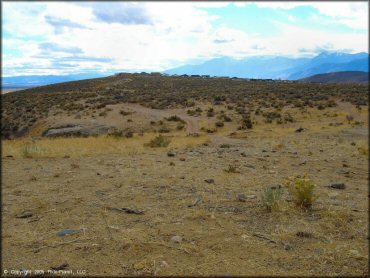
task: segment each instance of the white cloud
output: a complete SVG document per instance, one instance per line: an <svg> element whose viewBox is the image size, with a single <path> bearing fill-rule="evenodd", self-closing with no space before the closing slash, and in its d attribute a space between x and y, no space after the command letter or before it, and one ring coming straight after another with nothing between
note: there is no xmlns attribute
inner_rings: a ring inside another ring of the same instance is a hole
<svg viewBox="0 0 370 278"><path fill-rule="evenodd" d="M3 39L3 46L8 49L21 51L23 55L16 57L3 53L4 74L37 74L68 73L89 70L163 70L196 60L213 58L219 56L229 56L239 58L251 55L279 54L284 55L300 55L299 49L315 49L323 47L334 49L351 49L356 52L368 50L367 35L351 33L345 35L322 30L295 27L277 22L275 23L281 32L278 36L264 37L224 26L216 27L214 23L219 17L212 14L208 8L219 9L230 4L226 2L141 2L140 7L143 11L142 16L147 16L149 24L124 24L116 20L101 21L97 19L91 3L45 2L36 6L25 3L4 2L5 20L2 28L18 38ZM316 7L320 13L332 17L348 26L362 26L363 16L369 12L363 9L363 3L341 3L333 8L338 3L310 2L310 5ZM257 2L256 6L288 10L297 6L307 5L307 2ZM57 52L61 49L81 49L82 53L75 53L74 60L70 53ZM52 43L55 47L44 48L40 47L44 43ZM234 2L238 6L249 5L250 2ZM31 40L29 36L37 36L41 38ZM82 58L95 57L89 62ZM45 50L50 51L49 58L46 54ZM57 68L61 63L67 66ZM291 21L296 20L290 16ZM60 28L57 33L58 23ZM115 2L117 6L121 2ZM47 19L58 19L51 21Z"/></svg>
<svg viewBox="0 0 370 278"><path fill-rule="evenodd" d="M310 6L318 10L320 14L327 16L332 17L335 22L344 24L352 28L363 29L367 29L368 27L369 3L364 1L360 2L353 1L343 2L336 2L332 1L328 2L309 2L303 2L252 2L259 7L268 8L288 10L298 7L306 6ZM245 5L243 6L253 3L251 2L248 3L242 3Z"/></svg>

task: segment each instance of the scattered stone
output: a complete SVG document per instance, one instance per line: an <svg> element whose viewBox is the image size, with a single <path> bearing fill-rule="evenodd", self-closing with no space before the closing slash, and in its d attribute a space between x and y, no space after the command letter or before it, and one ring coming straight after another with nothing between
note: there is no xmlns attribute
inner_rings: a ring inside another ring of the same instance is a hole
<svg viewBox="0 0 370 278"><path fill-rule="evenodd" d="M194 203L187 206L190 207L188 208L193 207L201 203L202 202L202 198L198 197L200 198L196 198L198 199L194 201L196 202L192 202Z"/></svg>
<svg viewBox="0 0 370 278"><path fill-rule="evenodd" d="M75 234L79 233L79 230L68 229L64 229L60 231L56 234L59 236L64 236L68 235Z"/></svg>
<svg viewBox="0 0 370 278"><path fill-rule="evenodd" d="M348 168L349 166L349 165L345 163L344 162L342 166L345 168Z"/></svg>
<svg viewBox="0 0 370 278"><path fill-rule="evenodd" d="M42 136L49 137L74 137L74 136L78 137L91 136L103 134L107 133L111 127L102 125L94 124L90 124L85 126L73 124L68 124L64 125L52 127L43 132Z"/></svg>
<svg viewBox="0 0 370 278"><path fill-rule="evenodd" d="M180 161L185 161L186 159L182 157L181 159L180 157Z"/></svg>
<svg viewBox="0 0 370 278"><path fill-rule="evenodd" d="M296 236L306 238L312 238L312 234L311 233L299 231L299 232L296 233Z"/></svg>
<svg viewBox="0 0 370 278"><path fill-rule="evenodd" d="M69 155L65 155L64 158L67 159L71 157Z"/></svg>
<svg viewBox="0 0 370 278"><path fill-rule="evenodd" d="M242 202L246 202L247 198L244 194L238 194L238 198L237 196L238 200L238 201Z"/></svg>
<svg viewBox="0 0 370 278"><path fill-rule="evenodd" d="M290 250L293 249L293 245L290 243L285 243L284 246L285 251L286 250Z"/></svg>
<svg viewBox="0 0 370 278"><path fill-rule="evenodd" d="M247 200L254 199L256 198L256 195L252 195L238 194L237 198L239 200L237 201L246 202Z"/></svg>
<svg viewBox="0 0 370 278"><path fill-rule="evenodd" d="M169 165L171 166L175 166L175 163L174 162L170 162Z"/></svg>
<svg viewBox="0 0 370 278"><path fill-rule="evenodd" d="M344 183L331 183L329 186L330 188L343 190L346 187Z"/></svg>
<svg viewBox="0 0 370 278"><path fill-rule="evenodd" d="M128 208L121 208L109 207L105 207L108 209L114 211L125 212L129 214L136 214L140 215L144 214L144 211L143 210Z"/></svg>
<svg viewBox="0 0 370 278"><path fill-rule="evenodd" d="M33 213L29 211L23 211L23 212L17 215L16 214L16 218L20 218L24 219L25 218L29 218L33 216Z"/></svg>
<svg viewBox="0 0 370 278"><path fill-rule="evenodd" d="M182 241L182 237L180 236L176 236L178 235L171 237L171 241L175 243L181 243Z"/></svg>
<svg viewBox="0 0 370 278"><path fill-rule="evenodd" d="M211 184L215 183L214 182L214 179L206 179L205 182Z"/></svg>
<svg viewBox="0 0 370 278"><path fill-rule="evenodd" d="M349 170L341 169L337 171L337 173L346 175L350 174L350 171Z"/></svg>
<svg viewBox="0 0 370 278"><path fill-rule="evenodd" d="M51 267L52 270L62 270L66 269L69 265L66 263L64 263L59 266L55 267Z"/></svg>
<svg viewBox="0 0 370 278"><path fill-rule="evenodd" d="M161 266L164 267L168 268L169 266L169 264L165 261L161 261Z"/></svg>
<svg viewBox="0 0 370 278"><path fill-rule="evenodd" d="M295 132L301 132L305 130L305 129L301 127L297 129L296 128Z"/></svg>
<svg viewBox="0 0 370 278"><path fill-rule="evenodd" d="M173 157L177 154L175 153L171 151L170 150L167 154L168 157Z"/></svg>
<svg viewBox="0 0 370 278"><path fill-rule="evenodd" d="M354 142L352 142L351 145L354 146L357 144Z"/></svg>

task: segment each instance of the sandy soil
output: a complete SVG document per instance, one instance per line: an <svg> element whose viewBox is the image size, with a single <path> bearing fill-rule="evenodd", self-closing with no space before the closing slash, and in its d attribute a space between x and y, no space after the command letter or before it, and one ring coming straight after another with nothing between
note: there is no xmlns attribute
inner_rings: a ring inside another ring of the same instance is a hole
<svg viewBox="0 0 370 278"><path fill-rule="evenodd" d="M31 158L3 157L3 188L2 193L3 235L3 269L47 270L59 266L68 270L85 270L88 275L319 275L368 275L368 155L360 152L359 147L368 144L368 131L366 127L353 127L347 124L328 127L328 119L316 122L308 117L306 121L282 127L270 126L230 136L228 128L211 136L210 144L176 149L174 158L167 156L168 149L149 149L145 152L74 157ZM278 211L267 212L261 203L260 194L264 186L283 183L288 177L308 173L317 186L315 190L316 197L312 210L302 211L296 208L288 191L284 190L283 203ZM187 132L198 132L201 120L177 111L158 112L130 104L130 109L153 118L169 116L175 113L187 121ZM343 182L347 187L343 190L329 188L331 182ZM73 229L77 233L64 236L56 235L64 229ZM235 165L238 173L227 173L228 165ZM299 133L293 130L302 124L309 129ZM239 197L240 193L248 197L244 200ZM231 145L220 149L223 144ZM206 179L214 179L209 184Z"/></svg>

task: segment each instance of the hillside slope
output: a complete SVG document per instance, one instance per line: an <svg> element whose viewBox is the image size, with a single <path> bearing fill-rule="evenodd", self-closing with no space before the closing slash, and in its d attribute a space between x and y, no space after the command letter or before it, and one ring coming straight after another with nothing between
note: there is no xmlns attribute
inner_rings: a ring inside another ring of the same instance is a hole
<svg viewBox="0 0 370 278"><path fill-rule="evenodd" d="M369 81L369 74L368 72L358 71L343 71L339 72L334 72L322 74L318 74L311 76L310 77L301 79L301 81L305 82L316 83L342 83L340 84L349 83L368 83Z"/></svg>

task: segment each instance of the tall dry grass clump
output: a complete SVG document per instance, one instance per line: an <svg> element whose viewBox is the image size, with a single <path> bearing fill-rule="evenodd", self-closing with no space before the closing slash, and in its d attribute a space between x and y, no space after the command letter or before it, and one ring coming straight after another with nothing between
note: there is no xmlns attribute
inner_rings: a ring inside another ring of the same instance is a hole
<svg viewBox="0 0 370 278"><path fill-rule="evenodd" d="M75 157L96 155L103 154L130 154L143 153L149 150L144 145L152 140L155 134L146 133L142 136L137 136L133 138L108 136L88 137L52 138L41 138L38 140L22 139L6 140L2 141L2 157L11 156L21 158L62 157L66 156ZM183 132L173 133L170 140L171 140L171 148L178 149L186 148L201 145L209 140L208 136L204 135L197 137L186 136ZM159 143L166 145L166 141Z"/></svg>

